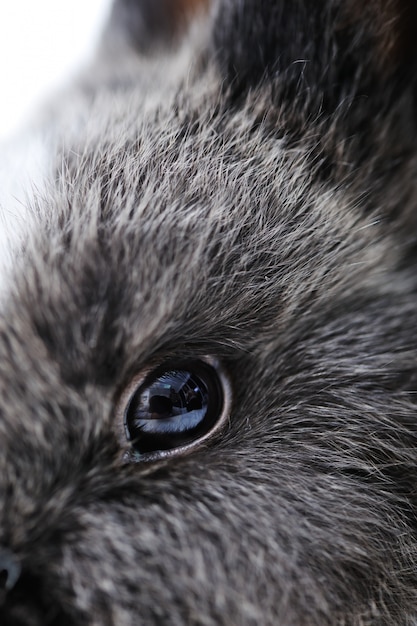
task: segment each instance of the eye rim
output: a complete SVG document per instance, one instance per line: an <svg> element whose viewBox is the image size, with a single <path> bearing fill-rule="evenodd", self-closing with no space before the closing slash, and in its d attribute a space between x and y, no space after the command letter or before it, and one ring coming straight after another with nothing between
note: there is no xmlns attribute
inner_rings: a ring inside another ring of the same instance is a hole
<svg viewBox="0 0 417 626"><path fill-rule="evenodd" d="M118 434L124 448L123 461L130 463L139 463L162 460L183 455L191 452L200 449L205 442L213 437L223 428L230 418L232 399L232 391L230 378L225 368L218 358L205 355L195 355L187 357L170 358L165 361L159 360L158 364L141 370L132 380L121 395L118 404L117 416L118 420ZM218 418L206 432L194 440L170 449L152 451L140 453L134 449L132 442L128 438L127 413L136 394L142 386L149 384L166 372L182 369L186 370L190 369L190 364L205 369L210 369L214 371L221 394L221 406Z"/></svg>

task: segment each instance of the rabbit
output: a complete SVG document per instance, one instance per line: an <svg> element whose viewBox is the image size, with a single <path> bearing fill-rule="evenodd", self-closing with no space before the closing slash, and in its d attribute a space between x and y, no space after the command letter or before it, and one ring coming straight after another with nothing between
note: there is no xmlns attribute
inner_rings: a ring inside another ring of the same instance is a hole
<svg viewBox="0 0 417 626"><path fill-rule="evenodd" d="M412 0L316 0L212 0L116 0L94 60L66 90L48 102L33 132L42 139L41 175L29 186L22 227L3 272L0 305L0 625L5 626L412 626L417 624L417 118L416 114L417 8Z"/></svg>

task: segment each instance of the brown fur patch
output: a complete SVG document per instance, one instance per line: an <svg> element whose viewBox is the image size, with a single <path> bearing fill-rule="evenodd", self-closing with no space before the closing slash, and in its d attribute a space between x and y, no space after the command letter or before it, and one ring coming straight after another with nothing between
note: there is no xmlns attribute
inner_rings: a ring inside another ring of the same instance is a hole
<svg viewBox="0 0 417 626"><path fill-rule="evenodd" d="M376 43L375 54L376 60L379 66L386 71L391 72L396 70L398 66L403 64L417 52L417 3L413 0L371 0L365 4L362 0L351 0L348 6L348 19L351 23L362 22L367 24Z"/></svg>
<svg viewBox="0 0 417 626"><path fill-rule="evenodd" d="M167 5L172 16L174 23L179 24L192 18L197 12L204 11L210 3L210 0L168 0Z"/></svg>

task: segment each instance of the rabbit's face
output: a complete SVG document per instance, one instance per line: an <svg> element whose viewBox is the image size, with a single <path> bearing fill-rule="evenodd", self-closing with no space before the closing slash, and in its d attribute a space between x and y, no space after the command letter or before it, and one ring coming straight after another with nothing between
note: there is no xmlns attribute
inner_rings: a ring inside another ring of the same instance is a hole
<svg viewBox="0 0 417 626"><path fill-rule="evenodd" d="M104 54L92 77L82 78L56 119L74 109L68 136L50 143L55 155L53 176L34 206L39 214L16 262L0 321L0 498L0 622L8 626L88 626L152 624L332 625L409 624L417 617L415 513L417 306L414 250L416 157L411 74L413 41L393 3L375 2L364 17L343 3L289 3L248 0L219 3L196 36L167 57L161 52ZM126 0L119 9L141 11ZM415 10L404 1L402 11ZM158 26L148 15L150 29Z"/></svg>

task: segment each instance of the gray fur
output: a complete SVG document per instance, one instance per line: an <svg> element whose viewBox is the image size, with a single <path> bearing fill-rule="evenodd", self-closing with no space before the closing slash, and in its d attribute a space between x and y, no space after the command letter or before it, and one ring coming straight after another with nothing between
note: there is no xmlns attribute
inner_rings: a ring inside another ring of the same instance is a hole
<svg viewBox="0 0 417 626"><path fill-rule="evenodd" d="M416 525L417 443L417 298L415 216L417 170L413 59L398 59L403 76L372 66L374 42L364 23L339 31L343 2L321 2L319 21L309 2L223 1L174 48L158 47L143 56L116 38L103 45L96 66L57 104L49 140L56 173L31 209L38 215L14 267L12 285L0 318L0 493L1 503L0 546L22 572L14 588L1 596L0 619L5 626L123 626L164 624L211 626L411 626L417 624L417 548ZM199 449L156 463L128 462L118 406L120 396L138 372L170 358L211 354L222 361L231 379L234 403L227 425Z"/></svg>

